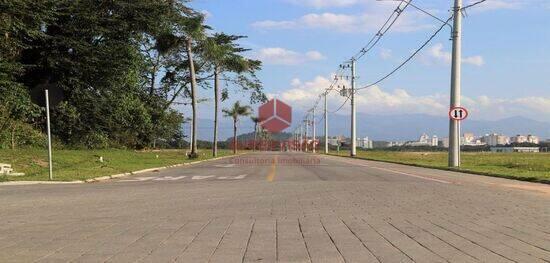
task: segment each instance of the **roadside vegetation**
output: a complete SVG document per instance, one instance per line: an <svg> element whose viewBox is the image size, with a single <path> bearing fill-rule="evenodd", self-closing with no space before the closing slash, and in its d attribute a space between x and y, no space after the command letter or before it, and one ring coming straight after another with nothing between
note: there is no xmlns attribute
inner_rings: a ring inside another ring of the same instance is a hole
<svg viewBox="0 0 550 263"><path fill-rule="evenodd" d="M125 148L129 149L176 148L185 140L192 143L190 157L198 157L197 122L199 118L215 118L217 123L222 102L236 94L250 98L250 104L266 100L262 84L255 74L262 69L262 62L245 57L244 53L249 51L238 43L246 37L218 31L206 24L203 12L191 8L188 0L77 1L63 0L12 0L0 2L0 122L0 149L43 148L46 144L44 133L46 129L44 89L48 89L50 94L53 139L63 148L96 149ZM212 116L201 115L196 105L210 100L215 102L216 114ZM191 121L194 127L193 138L184 138L182 128L183 121ZM200 89L213 89L211 98L197 98ZM191 116L182 116L181 108L188 108Z"/></svg>
<svg viewBox="0 0 550 263"><path fill-rule="evenodd" d="M200 152L199 157L193 161L185 157L185 151L179 150L145 151L139 151L116 149L109 150L59 150L54 152L54 181L65 181L84 180L104 176L130 172L145 169L179 164L187 162L212 158L210 151L205 150ZM48 159L47 150L29 149L23 150L0 150L0 163L11 163L16 172L25 173L25 176L12 176L8 177L4 176L0 177L0 181L48 181ZM231 150L219 150L218 155L223 156L231 155ZM103 157L103 162L100 161L100 157Z"/></svg>
<svg viewBox="0 0 550 263"><path fill-rule="evenodd" d="M465 172L528 181L541 182L550 183L550 153L499 153L477 152L467 152L462 154L462 166L459 170ZM371 160L382 161L448 170L447 163L447 152L407 152L385 151L365 151L357 150L357 157ZM349 151L341 151L338 153L334 150L331 154L343 156L349 156Z"/></svg>

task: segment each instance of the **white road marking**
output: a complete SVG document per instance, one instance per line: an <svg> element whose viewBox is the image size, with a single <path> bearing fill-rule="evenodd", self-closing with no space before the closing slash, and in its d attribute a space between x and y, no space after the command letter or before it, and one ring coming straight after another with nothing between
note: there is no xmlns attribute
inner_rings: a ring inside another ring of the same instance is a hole
<svg viewBox="0 0 550 263"><path fill-rule="evenodd" d="M234 176L218 176L214 175L202 176L198 175L194 176L173 176L151 177L139 177L134 179L120 180L115 182L135 182L156 181L175 181L182 180L186 178L190 178L192 180L201 180L213 178L213 179L224 180L239 180L244 179L249 175L247 174L240 174L242 175Z"/></svg>
<svg viewBox="0 0 550 263"><path fill-rule="evenodd" d="M216 176L213 175L210 175L206 176L194 176L193 175L192 180L201 180L211 178Z"/></svg>
<svg viewBox="0 0 550 263"><path fill-rule="evenodd" d="M179 176L175 177L169 176L164 176L166 177L162 177L158 178L152 180L155 181L174 181L186 178L188 176Z"/></svg>
<svg viewBox="0 0 550 263"><path fill-rule="evenodd" d="M398 171L390 169L373 166L358 163L354 162L343 161L349 164L357 165L370 168L386 171L394 173L408 176L413 177L420 179L426 180L433 181L446 184L452 184L452 182L437 179L429 177L422 176L414 174Z"/></svg>
<svg viewBox="0 0 550 263"><path fill-rule="evenodd" d="M452 184L451 182L443 180L436 179L434 178L426 177L418 175L402 172L389 169L371 166L365 166L368 167L391 172L404 175L421 179L433 181L446 184Z"/></svg>
<svg viewBox="0 0 550 263"><path fill-rule="evenodd" d="M117 182L138 182L151 180L157 177L140 177L138 178L127 180L121 180Z"/></svg>
<svg viewBox="0 0 550 263"><path fill-rule="evenodd" d="M221 164L219 165L214 165L215 167L224 168L232 168L236 166L236 164Z"/></svg>
<svg viewBox="0 0 550 263"><path fill-rule="evenodd" d="M219 177L216 179L223 180L238 180L246 178L246 176L249 174L243 174L238 176L232 177L225 176Z"/></svg>

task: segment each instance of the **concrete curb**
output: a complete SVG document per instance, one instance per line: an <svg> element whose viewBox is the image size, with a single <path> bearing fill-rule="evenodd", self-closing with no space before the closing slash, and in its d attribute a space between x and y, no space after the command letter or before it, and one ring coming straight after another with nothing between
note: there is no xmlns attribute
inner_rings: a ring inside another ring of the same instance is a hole
<svg viewBox="0 0 550 263"><path fill-rule="evenodd" d="M113 179L121 178L145 173L158 171L167 169L193 165L203 163L203 162L214 161L243 155L247 153L241 153L243 154L231 155L202 160L172 165L162 167L150 168L131 172L106 176L99 177L85 180L84 183L94 183L101 182Z"/></svg>
<svg viewBox="0 0 550 263"><path fill-rule="evenodd" d="M236 155L231 155L196 161L154 168L150 168L131 172L99 177L89 179L82 181L67 181L69 182L61 181L16 181L0 182L0 186L14 186L37 185L46 185L69 184L95 183L134 175L157 171L173 168L199 164L204 162L220 160L223 159L248 154L246 153L241 153Z"/></svg>

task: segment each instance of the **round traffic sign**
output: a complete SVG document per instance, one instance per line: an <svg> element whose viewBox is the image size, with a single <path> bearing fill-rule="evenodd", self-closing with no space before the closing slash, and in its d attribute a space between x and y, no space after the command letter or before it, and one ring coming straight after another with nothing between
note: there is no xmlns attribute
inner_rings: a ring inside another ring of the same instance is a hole
<svg viewBox="0 0 550 263"><path fill-rule="evenodd" d="M449 117L454 120L461 121L466 119L467 118L469 114L467 109L463 107L452 107L449 112Z"/></svg>

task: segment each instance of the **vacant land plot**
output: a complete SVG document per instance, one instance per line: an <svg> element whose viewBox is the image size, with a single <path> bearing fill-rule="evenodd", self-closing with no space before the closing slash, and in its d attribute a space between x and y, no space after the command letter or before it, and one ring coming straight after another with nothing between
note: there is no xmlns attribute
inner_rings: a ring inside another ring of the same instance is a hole
<svg viewBox="0 0 550 263"><path fill-rule="evenodd" d="M462 166L459 171L469 172L487 175L517 179L521 180L543 182L550 183L550 153L462 153ZM357 151L357 157L373 160L384 161L443 169L447 169L447 152L403 152L381 151ZM332 154L337 154L345 156L349 155L349 152L340 151L340 153L332 152Z"/></svg>
<svg viewBox="0 0 550 263"><path fill-rule="evenodd" d="M188 159L185 155L185 151L176 150L158 151L151 151L111 150L59 150L54 152L53 162L54 170L54 180L61 181L86 180L91 178L129 172L144 169L177 164L194 161ZM17 177L12 177L0 176L0 181L12 180L23 181L39 181L48 180L48 156L46 150L30 149L23 149L19 150L0 150L0 163L10 163L16 172L25 173L25 176ZM202 150L200 154L199 160L211 158L211 154L210 150ZM230 155L230 151L222 150L219 153L220 156ZM103 157L103 162L100 161L100 157Z"/></svg>

